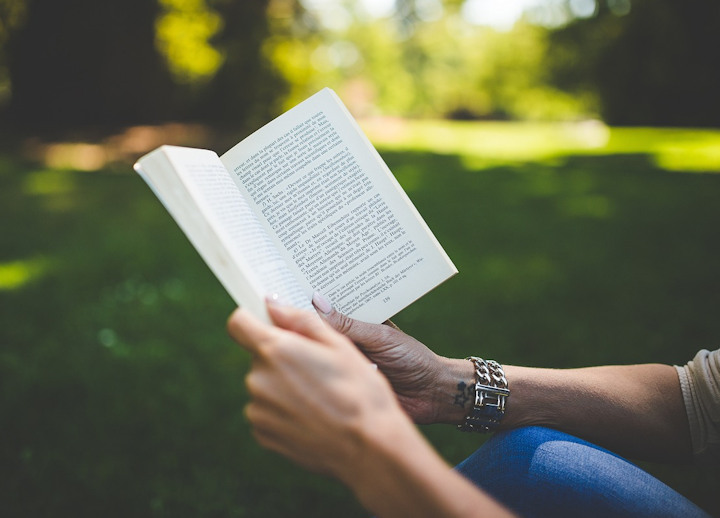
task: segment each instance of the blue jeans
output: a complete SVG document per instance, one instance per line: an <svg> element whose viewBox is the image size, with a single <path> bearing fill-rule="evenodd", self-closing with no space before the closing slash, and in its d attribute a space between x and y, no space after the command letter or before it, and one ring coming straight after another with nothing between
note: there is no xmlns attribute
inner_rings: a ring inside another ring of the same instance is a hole
<svg viewBox="0 0 720 518"><path fill-rule="evenodd" d="M562 517L566 516L589 517L709 517L707 513L663 483L621 457L587 442L558 431L537 427L529 427L496 434L457 467L458 471L522 517Z"/></svg>

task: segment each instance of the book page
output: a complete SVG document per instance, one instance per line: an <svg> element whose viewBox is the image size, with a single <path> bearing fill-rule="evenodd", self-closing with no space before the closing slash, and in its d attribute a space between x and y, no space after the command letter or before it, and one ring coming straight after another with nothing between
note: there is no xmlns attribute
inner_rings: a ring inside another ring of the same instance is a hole
<svg viewBox="0 0 720 518"><path fill-rule="evenodd" d="M309 298L251 209L215 153L210 151L168 146L159 149L163 155L155 158L156 162L165 159L170 166L158 169L141 160L140 167L151 185L183 230L237 303L241 305L250 305L255 313L265 314L263 300L265 296L280 292L289 304L312 310Z"/></svg>
<svg viewBox="0 0 720 518"><path fill-rule="evenodd" d="M334 93L325 89L272 122L223 155L221 159L250 202L254 211L297 273L305 279L305 289L309 292L316 290L326 295L339 311L363 321L378 323L392 316L457 271L379 155Z"/></svg>

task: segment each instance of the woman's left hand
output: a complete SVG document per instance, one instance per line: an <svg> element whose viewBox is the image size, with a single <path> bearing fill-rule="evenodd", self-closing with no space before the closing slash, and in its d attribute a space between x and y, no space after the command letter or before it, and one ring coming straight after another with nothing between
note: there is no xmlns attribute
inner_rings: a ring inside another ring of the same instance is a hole
<svg viewBox="0 0 720 518"><path fill-rule="evenodd" d="M388 381L373 366L348 338L335 331L315 314L269 302L268 311L276 327L265 324L242 309L236 310L228 320L228 331L232 338L253 354L252 368L245 381L252 400L246 407L246 414L253 427L255 436L260 444L282 454L309 469L333 475L348 483L363 459L365 448L381 433L412 428L411 422L402 410Z"/></svg>

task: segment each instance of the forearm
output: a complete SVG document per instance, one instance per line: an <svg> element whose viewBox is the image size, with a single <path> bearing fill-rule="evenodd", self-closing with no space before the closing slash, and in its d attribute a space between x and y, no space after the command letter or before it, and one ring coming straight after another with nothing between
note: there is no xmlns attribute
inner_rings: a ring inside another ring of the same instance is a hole
<svg viewBox="0 0 720 518"><path fill-rule="evenodd" d="M590 441L623 455L648 460L677 461L689 459L691 450L688 424L676 370L671 366L655 364L646 365L606 366L577 369L540 369L506 366L505 370L512 387L512 398L508 403L504 426L508 428L526 425L542 425L562 430Z"/></svg>
<svg viewBox="0 0 720 518"><path fill-rule="evenodd" d="M672 366L653 364L642 365L593 367L578 369L542 369L504 365L511 393L501 429L535 425L551 427L585 439L623 455L640 459L670 461L689 460L691 451L689 429L677 373ZM437 421L459 423L470 408L457 406L458 384L472 382L473 378L472 366L466 360L447 360L447 374L442 381L446 404Z"/></svg>
<svg viewBox="0 0 720 518"><path fill-rule="evenodd" d="M379 517L457 517L512 516L509 512L451 468L443 461L409 421L407 428L396 423L384 430L381 423L374 423L372 432L363 435L364 451L358 462L342 479L352 488L360 502L370 511Z"/></svg>

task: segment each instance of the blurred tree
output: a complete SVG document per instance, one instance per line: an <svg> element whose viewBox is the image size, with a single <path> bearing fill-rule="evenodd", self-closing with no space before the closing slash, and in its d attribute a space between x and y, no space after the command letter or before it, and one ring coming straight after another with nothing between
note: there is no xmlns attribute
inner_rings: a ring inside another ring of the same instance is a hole
<svg viewBox="0 0 720 518"><path fill-rule="evenodd" d="M69 129L84 125L103 126L173 120L232 121L252 126L269 118L276 98L283 93L283 82L262 57L261 46L268 34L266 14L268 0L67 0L0 0L0 63L0 101L4 84L11 88L5 116L18 128L25 127L37 132L46 129ZM7 75L3 82L3 58Z"/></svg>
<svg viewBox="0 0 720 518"><path fill-rule="evenodd" d="M720 4L713 0L689 0L681 5L669 0L549 0L543 5L552 16L531 16L506 33L472 25L462 16L464 0L398 0L379 14L356 0L68 0L0 0L0 102L13 122L33 128L123 124L169 120L226 121L252 128L325 85L335 87L357 113L381 112L415 116L562 118L595 115L595 100L599 98L604 118L614 124L657 124L716 125L720 119L715 93L720 90ZM564 26L547 31L547 21Z"/></svg>
<svg viewBox="0 0 720 518"><path fill-rule="evenodd" d="M227 122L253 129L279 113L278 99L287 94L287 86L282 76L265 57L263 47L270 35L269 16L270 0L207 0L209 6L215 10L223 21L223 27L211 41L223 56L223 60L216 74L203 90L189 115L196 120L203 120ZM291 6L293 18L303 11L297 6Z"/></svg>
<svg viewBox="0 0 720 518"><path fill-rule="evenodd" d="M11 94L11 83L9 75L7 59L6 53L2 51L7 45L11 34L24 22L27 10L26 0L0 0L0 108L9 101Z"/></svg>
<svg viewBox="0 0 720 518"><path fill-rule="evenodd" d="M223 61L223 55L209 42L223 27L223 21L216 11L209 9L204 0L158 0L163 9L156 22L156 42L166 59L175 79L181 83L201 83L213 77Z"/></svg>
<svg viewBox="0 0 720 518"><path fill-rule="evenodd" d="M35 128L66 127L87 124L122 123L164 118L170 116L171 83L166 68L154 47L155 35L154 23L158 10L155 1L139 0L67 0L60 2L53 0L27 0L25 21L8 36L6 53L12 92L8 115L15 125Z"/></svg>
<svg viewBox="0 0 720 518"><path fill-rule="evenodd" d="M463 117L570 118L593 112L590 96L573 97L548 84L548 77L544 62L547 45L547 29L528 24L518 24L511 32L499 32L490 28L474 26L463 19L459 11L462 1L443 2L439 0L403 0L383 17L372 16L362 11L362 3L348 0L313 3L308 0L308 11L291 23L287 15L270 25L284 29L275 31L264 47L268 57L291 87L286 108L323 86L335 87L356 114L368 114L378 111L389 114L430 117L455 116ZM277 0L278 5L288 5L291 0Z"/></svg>
<svg viewBox="0 0 720 518"><path fill-rule="evenodd" d="M556 84L574 93L597 92L603 118L611 124L642 125L720 126L720 104L717 100L720 83L720 3L715 0L689 0L682 2L666 0L608 0L598 5L597 15L587 19L577 19L553 33L547 59Z"/></svg>

